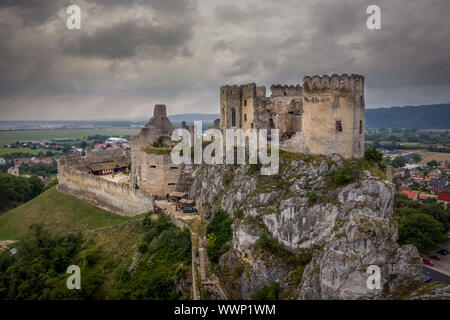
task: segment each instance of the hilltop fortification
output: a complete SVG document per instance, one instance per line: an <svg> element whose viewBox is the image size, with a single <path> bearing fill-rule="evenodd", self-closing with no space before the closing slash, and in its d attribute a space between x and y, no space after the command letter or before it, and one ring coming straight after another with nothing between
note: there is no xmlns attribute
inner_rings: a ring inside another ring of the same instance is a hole
<svg viewBox="0 0 450 320"><path fill-rule="evenodd" d="M244 85L222 86L220 90L220 126L222 130L232 128L253 129L280 129L281 148L287 151L318 155L329 155L338 154L346 158L353 157L362 157L364 150L364 77L359 75L344 75L304 77L303 85L272 85L270 89L271 95L267 98L265 86L259 87L253 83Z"/></svg>

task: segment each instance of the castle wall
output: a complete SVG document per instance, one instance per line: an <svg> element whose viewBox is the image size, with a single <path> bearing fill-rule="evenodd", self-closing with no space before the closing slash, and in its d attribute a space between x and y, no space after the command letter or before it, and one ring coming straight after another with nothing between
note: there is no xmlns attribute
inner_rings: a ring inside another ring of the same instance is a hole
<svg viewBox="0 0 450 320"><path fill-rule="evenodd" d="M86 161L84 162L90 163L94 163L112 161L117 161L121 162L130 163L130 153L127 151L123 150L119 148L111 150L92 151L89 147L88 147L86 151Z"/></svg>
<svg viewBox="0 0 450 320"><path fill-rule="evenodd" d="M119 215L126 216L134 216L154 209L154 197L140 190L136 190L126 185L122 185L108 181L100 177L79 171L73 168L74 165L78 165L84 160L78 159L69 159L66 163L66 159L63 158L58 161L58 190L89 202L99 207Z"/></svg>
<svg viewBox="0 0 450 320"><path fill-rule="evenodd" d="M165 155L147 154L146 152L139 150L132 150L132 185L142 190L158 197L164 198L176 189L182 169L182 165L177 165L173 164L169 155Z"/></svg>
<svg viewBox="0 0 450 320"><path fill-rule="evenodd" d="M320 154L324 155L339 154L346 158L351 157L362 157L364 153L364 78L361 76L353 75L350 77L346 75L338 76L334 74L331 78L327 76L321 77L305 77L303 88L303 117L302 122L305 142L305 152L312 154Z"/></svg>

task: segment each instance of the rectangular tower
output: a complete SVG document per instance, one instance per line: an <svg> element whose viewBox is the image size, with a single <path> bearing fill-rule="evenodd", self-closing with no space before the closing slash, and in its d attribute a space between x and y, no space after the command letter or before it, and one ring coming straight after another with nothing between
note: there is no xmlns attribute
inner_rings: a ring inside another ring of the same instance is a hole
<svg viewBox="0 0 450 320"><path fill-rule="evenodd" d="M305 77L303 85L303 114L302 121L305 144L305 152L312 154L330 155L335 154L339 154L346 158L354 157L359 158L363 157L364 153L364 113L365 109L364 94L364 76L356 75L349 76L345 74L343 75L323 76Z"/></svg>

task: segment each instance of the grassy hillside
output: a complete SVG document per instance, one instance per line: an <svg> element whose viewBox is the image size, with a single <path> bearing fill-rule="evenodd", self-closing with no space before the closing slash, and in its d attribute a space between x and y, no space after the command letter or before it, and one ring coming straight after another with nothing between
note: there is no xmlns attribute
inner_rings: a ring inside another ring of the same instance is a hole
<svg viewBox="0 0 450 320"><path fill-rule="evenodd" d="M84 231L121 224L135 218L128 218L115 215L74 197L60 193L54 187L28 202L0 216L0 240L12 239L18 239L29 234L31 225L39 223L43 224L44 228L53 233L60 234L66 234L72 232Z"/></svg>
<svg viewBox="0 0 450 320"><path fill-rule="evenodd" d="M191 245L189 230L179 230L166 215L146 214L131 218L121 217L95 207L74 197L59 193L56 188L52 188L21 206L9 211L0 217L0 240L9 239L19 239L18 248L20 255L13 257L8 252L0 253L0 299L168 299L185 299L189 297L190 286L187 282L190 276L191 256ZM81 290L68 290L66 286L67 275L66 266L75 264L81 268ZM37 223L37 227L29 228Z"/></svg>

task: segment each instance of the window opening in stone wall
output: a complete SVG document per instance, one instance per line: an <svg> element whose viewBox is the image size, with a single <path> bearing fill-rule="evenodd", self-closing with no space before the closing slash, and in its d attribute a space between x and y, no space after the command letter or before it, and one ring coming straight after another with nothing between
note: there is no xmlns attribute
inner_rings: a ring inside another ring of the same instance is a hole
<svg viewBox="0 0 450 320"><path fill-rule="evenodd" d="M336 132L342 132L343 130L342 124L341 120L337 120L336 123Z"/></svg>

